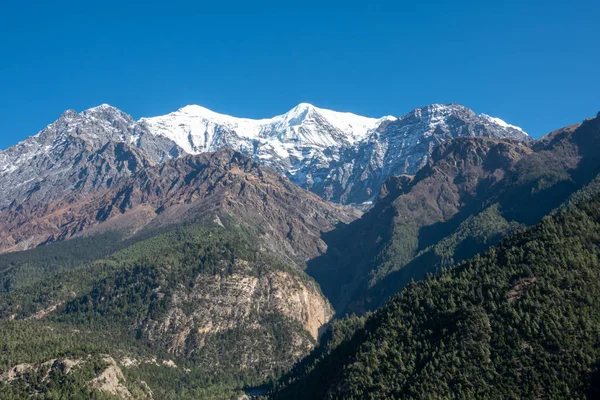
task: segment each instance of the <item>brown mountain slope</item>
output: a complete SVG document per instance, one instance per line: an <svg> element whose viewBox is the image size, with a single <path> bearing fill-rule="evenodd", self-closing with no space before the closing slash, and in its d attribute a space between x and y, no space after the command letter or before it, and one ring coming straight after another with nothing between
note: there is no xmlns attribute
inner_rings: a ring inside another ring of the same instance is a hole
<svg viewBox="0 0 600 400"><path fill-rule="evenodd" d="M327 248L320 238L321 232L330 231L338 222L349 222L358 216L354 210L327 203L315 195L296 186L289 181L237 152L227 149L218 152L184 157L142 169L134 176L119 179L108 188L93 195L82 196L76 191L69 195L43 206L28 207L27 201L17 207L4 209L0 215L0 248L3 252L30 248L39 244L112 230L132 235L143 230L157 229L175 224L196 222L204 218L218 219L223 213L240 221L262 238L265 246L299 263L318 255Z"/></svg>

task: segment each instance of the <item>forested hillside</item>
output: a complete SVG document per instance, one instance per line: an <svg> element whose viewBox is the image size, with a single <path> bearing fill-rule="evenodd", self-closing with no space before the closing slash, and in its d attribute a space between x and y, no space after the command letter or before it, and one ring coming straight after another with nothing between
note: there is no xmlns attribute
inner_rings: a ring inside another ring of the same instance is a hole
<svg viewBox="0 0 600 400"><path fill-rule="evenodd" d="M596 196L578 205L572 205L552 217L546 217L535 227L513 234L498 245L453 269L408 286L383 307L375 312L356 333L333 350L321 351L324 355L309 367L300 368L281 382L273 397L283 399L507 398L547 398L558 399L595 398L599 395L600 351L600 197Z"/></svg>
<svg viewBox="0 0 600 400"><path fill-rule="evenodd" d="M133 376L126 389L134 392L142 369L154 368L156 373L186 382L183 387L173 384L163 386L162 380L151 379L145 380L150 390L179 398L205 397L207 393L230 392L247 384L257 384L290 368L295 361L308 354L316 342L321 328L333 316L333 310L314 282L296 266L261 248L261 239L223 213L217 222L211 220L179 227L134 243L117 252L90 262L80 252L81 241L74 240L47 246L30 257L13 255L2 256L18 273L12 275L10 265L4 273L8 285L0 299L0 334L5 336L2 371L7 375L0 382L8 383L15 396L38 391L48 396L52 393L88 393L92 376L75 369L69 375L58 365L64 384L52 386L53 373L41 364L67 358L89 367L88 353L102 365L104 359L112 358L125 375ZM41 345L35 332L46 338L42 351L30 351ZM61 267L48 269L45 262L54 258ZM70 252L74 256L71 263L63 262ZM23 279L25 271L31 271L32 279ZM51 251L55 245L62 251L60 255ZM23 370L19 364L34 365ZM171 368L169 359L180 367ZM97 365L96 372L101 373L103 367Z"/></svg>

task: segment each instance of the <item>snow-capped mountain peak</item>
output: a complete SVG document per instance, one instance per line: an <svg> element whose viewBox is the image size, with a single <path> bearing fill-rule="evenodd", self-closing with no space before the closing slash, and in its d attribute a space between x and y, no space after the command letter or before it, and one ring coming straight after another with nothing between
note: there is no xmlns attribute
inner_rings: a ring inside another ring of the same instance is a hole
<svg viewBox="0 0 600 400"><path fill-rule="evenodd" d="M91 113L99 111L103 111L110 110L118 112L123 112L110 104L104 103L97 106L84 110L83 113Z"/></svg>
<svg viewBox="0 0 600 400"><path fill-rule="evenodd" d="M511 128L522 132L523 134L528 135L523 129L517 126L506 123L505 121L501 119L496 117L492 117L486 114L480 114L480 117L484 118L491 122L491 123L499 125L506 128Z"/></svg>
<svg viewBox="0 0 600 400"><path fill-rule="evenodd" d="M319 108L309 103L301 103L285 113L271 118L258 119L240 118L218 113L198 105L189 105L167 115L140 119L139 123L144 125L153 134L164 136L174 141L187 152L192 154L215 150L224 145L261 146L274 147L274 141L279 148L295 144L325 147L342 143L353 143L366 137L368 132L378 127L382 121L394 117L371 118ZM248 143L235 143L240 141Z"/></svg>
<svg viewBox="0 0 600 400"><path fill-rule="evenodd" d="M386 116L379 118L372 118L361 116L348 112L339 112L315 107L309 104L306 105L322 116L333 126L338 129L354 142L364 139L370 132L380 126L382 122L389 120L396 120L396 118L392 116Z"/></svg>
<svg viewBox="0 0 600 400"><path fill-rule="evenodd" d="M47 201L51 192L58 196L77 188L86 187L90 190L109 184L118 178L135 172L139 165L159 163L186 153L195 154L228 147L241 152L287 176L295 183L329 200L344 203L357 203L372 200L388 177L401 174L413 174L426 163L434 148L443 141L461 136L477 136L531 140L522 130L501 120L484 114L478 115L468 108L454 104L434 104L416 109L401 117L372 118L320 108L308 103L301 103L284 113L270 118L256 119L236 117L218 113L198 105L186 106L166 115L137 120L107 103L78 113L72 110L65 111L60 118L35 135L0 153L0 208L17 199L31 198L33 192L39 201Z"/></svg>
<svg viewBox="0 0 600 400"><path fill-rule="evenodd" d="M405 130L415 131L422 131L424 138L429 136L436 132L445 132L450 133L450 137L454 137L450 132L454 132L460 136L460 127L466 127L465 123L470 126L470 135L475 136L479 136L481 132L493 131L492 136L503 138L511 138L523 136L529 137L521 128L507 123L499 118L495 118L485 114L477 114L472 110L462 105L450 103L452 104L433 104L423 107L417 108L406 114L398 119L395 125L400 126Z"/></svg>

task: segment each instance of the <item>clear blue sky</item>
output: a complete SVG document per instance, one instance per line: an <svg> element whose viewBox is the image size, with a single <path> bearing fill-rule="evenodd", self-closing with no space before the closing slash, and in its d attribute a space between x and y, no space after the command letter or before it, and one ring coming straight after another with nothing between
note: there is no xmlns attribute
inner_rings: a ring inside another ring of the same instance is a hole
<svg viewBox="0 0 600 400"><path fill-rule="evenodd" d="M246 117L265 117L285 112L299 102L371 116L400 115L418 106L436 102L455 102L504 119L537 137L554 129L593 116L600 110L600 1L413 1L379 2L375 5L356 2L299 1L293 2L205 2L161 1L135 2L106 0L93 2L81 1L4 1L0 9L0 145L3 149L37 132L70 107L78 111L107 102L137 117L165 114L187 104L199 104L219 112Z"/></svg>

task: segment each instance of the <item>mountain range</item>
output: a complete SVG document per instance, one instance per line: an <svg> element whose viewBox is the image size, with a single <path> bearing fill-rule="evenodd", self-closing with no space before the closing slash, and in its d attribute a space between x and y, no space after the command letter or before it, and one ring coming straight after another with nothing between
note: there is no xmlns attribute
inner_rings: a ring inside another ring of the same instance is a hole
<svg viewBox="0 0 600 400"><path fill-rule="evenodd" d="M241 152L285 175L294 183L312 191L327 200L343 203L360 203L373 199L388 176L404 173L414 174L424 163L435 146L445 140L461 136L480 136L531 140L523 131L496 118L476 114L467 108L456 105L434 105L414 110L401 118L387 117L376 119L322 109L303 103L284 114L270 119L256 120L237 118L215 113L199 106L188 106L164 116L136 120L110 105L103 105L78 113L72 110L65 111L59 119L35 135L0 153L0 207L25 201L35 202L37 198L52 199L76 189L84 192L110 186L116 178L133 175L137 169L184 155L215 151L227 147ZM135 160L126 157L130 152Z"/></svg>
<svg viewBox="0 0 600 400"><path fill-rule="evenodd" d="M372 200L388 176L404 173L413 174L422 166L435 146L445 140L461 136L480 136L529 140L528 136L519 128L487 115L476 115L473 111L458 105L433 105L417 109L399 118L388 116L376 119L322 109L306 103L301 103L285 114L268 119L254 120L237 118L215 113L199 106L188 106L168 115L140 120L140 124L147 128L151 133L171 139L186 152L192 154L207 151L214 151L225 146L233 148L289 177L292 182L317 194L327 200L344 203L360 203Z"/></svg>
<svg viewBox="0 0 600 400"><path fill-rule="evenodd" d="M60 220L50 236L40 235L42 230L37 229L35 235L19 221L34 223L44 216L56 217L56 201L72 203L120 185L122 180L135 176L143 170L183 156L231 148L280 173L299 186L310 190L326 200L343 203L361 203L371 201L379 192L379 188L391 176L414 173L426 163L436 145L448 139L465 136L475 137L508 138L525 141L531 140L523 131L496 118L476 114L467 108L456 105L433 105L415 110L400 118L387 117L376 119L322 109L303 103L283 115L263 120L241 119L218 114L198 106L188 106L165 116L136 120L110 105L103 105L78 113L70 110L37 134L0 153L0 208L3 214L0 224L3 228L1 251L26 249L56 237L71 237L84 227L73 221Z"/></svg>
<svg viewBox="0 0 600 400"><path fill-rule="evenodd" d="M120 398L232 398L242 387L266 385L248 393L280 398L422 398L423 393L501 396L519 391L541 396L585 392L597 361L592 338L599 320L585 293L599 281L586 255L595 253L596 195L600 193L600 116L557 130L535 141L517 127L458 105L429 105L399 117L369 118L326 110L302 103L282 116L261 120L233 118L193 105L161 117L135 119L107 104L79 113L69 111L36 135L0 153L0 261L0 336L6 345L0 353L0 389L10 398L33 396ZM558 365L565 379L548 380L546 388L536 374L556 374L548 365ZM533 373L523 380L510 361L515 358ZM548 313L561 314L560 325L544 331ZM538 359L506 351L508 345L537 353ZM569 310L579 307L580 314L547 305L555 295ZM575 353L584 347L590 356L583 362ZM467 382L480 372L487 374L479 381ZM514 385L498 377L515 375ZM468 375L449 373L464 366ZM549 260L565 260L553 270ZM554 253L543 250L547 243L554 243ZM527 294L538 285L546 291ZM457 365L450 354L462 354Z"/></svg>

